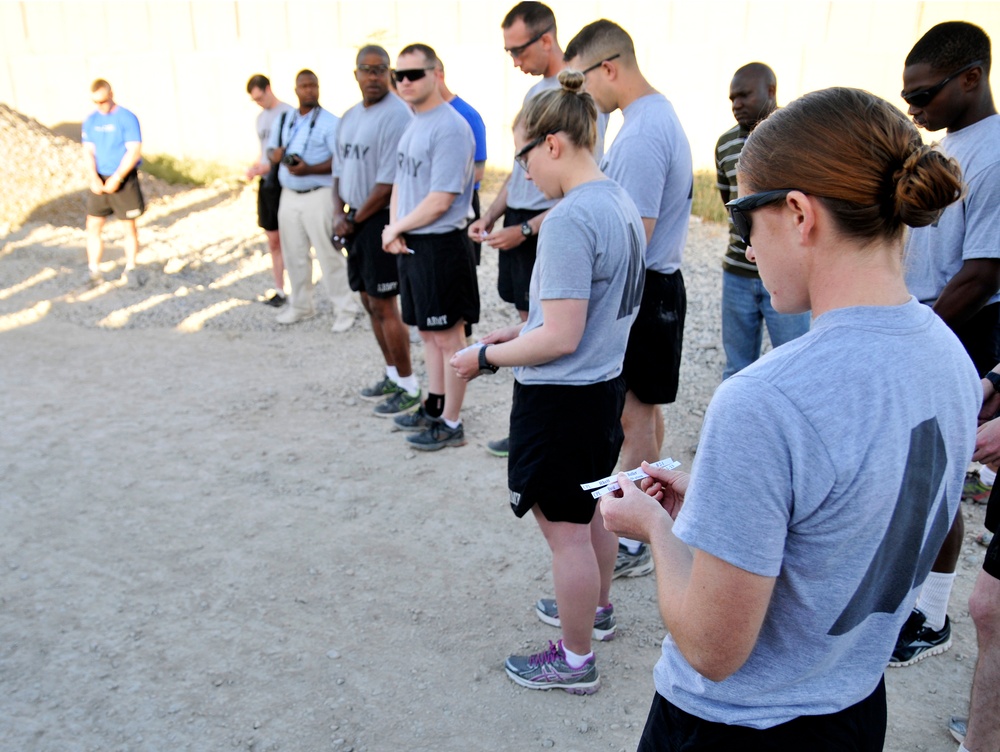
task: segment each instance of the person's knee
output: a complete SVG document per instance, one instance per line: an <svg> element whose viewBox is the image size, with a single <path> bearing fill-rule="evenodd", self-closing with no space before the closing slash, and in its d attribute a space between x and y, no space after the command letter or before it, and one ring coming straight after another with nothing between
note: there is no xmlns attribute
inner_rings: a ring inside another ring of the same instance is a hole
<svg viewBox="0 0 1000 752"><path fill-rule="evenodd" d="M655 417L656 405L649 404L641 402L633 393L629 391L621 418L622 429L625 433L633 436L640 433L650 435L654 433L656 424Z"/></svg>
<svg viewBox="0 0 1000 752"><path fill-rule="evenodd" d="M980 573L969 601L969 611L975 624L978 638L981 644L997 643L1000 638L1000 581L985 572Z"/></svg>

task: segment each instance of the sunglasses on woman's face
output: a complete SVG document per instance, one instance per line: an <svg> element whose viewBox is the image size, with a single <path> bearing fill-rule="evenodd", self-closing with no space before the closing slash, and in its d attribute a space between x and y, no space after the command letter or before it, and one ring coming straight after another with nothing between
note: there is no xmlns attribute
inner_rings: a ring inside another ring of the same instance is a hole
<svg viewBox="0 0 1000 752"><path fill-rule="evenodd" d="M399 70L393 70L393 76L396 82L400 83L405 80L414 81L420 80L426 76L427 72L434 69L432 66L427 68L423 68Z"/></svg>
<svg viewBox="0 0 1000 752"><path fill-rule="evenodd" d="M767 205L777 203L785 198L793 189L780 189L752 194L730 201L725 205L728 210L737 234L747 247L751 245L750 238L752 223L750 216L750 212Z"/></svg>

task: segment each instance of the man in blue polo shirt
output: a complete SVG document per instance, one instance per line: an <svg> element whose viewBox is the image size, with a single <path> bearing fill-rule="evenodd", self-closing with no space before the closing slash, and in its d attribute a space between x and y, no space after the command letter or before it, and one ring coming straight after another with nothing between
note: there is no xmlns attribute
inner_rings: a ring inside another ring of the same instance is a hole
<svg viewBox="0 0 1000 752"><path fill-rule="evenodd" d="M143 280L136 271L138 240L135 220L144 212L144 201L139 184L137 169L141 161L141 135L139 123L135 115L114 102L111 86L105 79L96 79L91 86L92 100L97 109L87 117L82 126L82 136L84 163L90 179L90 192L88 196L86 228L89 277L92 285L103 281L99 269L103 253L102 229L108 216L115 213L125 225L125 271L121 278L131 286L141 285Z"/></svg>
<svg viewBox="0 0 1000 752"><path fill-rule="evenodd" d="M319 85L317 75L305 68L296 75L295 91L300 106L285 120L283 128L273 130L270 136L268 154L270 161L280 162L278 176L282 189L278 215L280 239L291 288L289 305L275 318L278 323L290 325L314 316L312 266L309 250L314 249L322 271L324 285L333 305L335 317L332 329L336 333L350 329L359 311L348 284L345 257L333 245L332 167L339 119L319 105Z"/></svg>

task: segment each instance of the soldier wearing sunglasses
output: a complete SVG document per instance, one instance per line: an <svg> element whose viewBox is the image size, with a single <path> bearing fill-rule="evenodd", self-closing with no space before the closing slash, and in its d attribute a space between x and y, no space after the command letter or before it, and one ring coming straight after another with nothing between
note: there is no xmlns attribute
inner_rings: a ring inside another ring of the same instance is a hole
<svg viewBox="0 0 1000 752"><path fill-rule="evenodd" d="M965 187L962 199L946 209L935 224L911 231L904 253L907 288L916 298L932 308L957 335L982 377L1000 360L995 339L1000 316L1000 150L1000 122L989 85L991 57L990 40L980 27L964 22L946 22L931 28L914 46L904 62L902 97L915 124L929 131L947 130L939 148L961 165ZM951 625L946 611L964 535L962 513L958 513L908 621L900 633L890 666L905 666L947 650L951 644Z"/></svg>
<svg viewBox="0 0 1000 752"><path fill-rule="evenodd" d="M417 411L394 417L395 428L415 432L406 438L412 448L430 451L466 444L460 414L466 385L447 365L453 355L465 347L465 325L479 322L479 295L473 252L464 235L471 204L474 180L474 136L468 123L441 95L439 85L440 73L436 52L427 45L413 43L400 52L394 74L399 95L413 110L416 116L401 136L397 149L397 166L390 204L390 221L382 233L382 249L397 256L403 322L417 327L424 346L429 392L426 402L412 405Z"/></svg>

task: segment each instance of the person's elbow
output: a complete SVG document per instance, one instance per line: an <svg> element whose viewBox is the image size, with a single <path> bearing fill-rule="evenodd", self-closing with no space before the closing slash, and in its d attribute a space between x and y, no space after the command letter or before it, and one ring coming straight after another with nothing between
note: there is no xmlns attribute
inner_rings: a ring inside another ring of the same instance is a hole
<svg viewBox="0 0 1000 752"><path fill-rule="evenodd" d="M737 672L746 663L751 650L739 649L715 643L716 644L694 645L680 651L694 670L702 676L714 682L721 682Z"/></svg>

